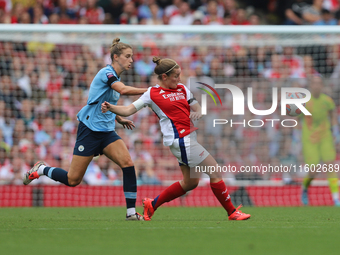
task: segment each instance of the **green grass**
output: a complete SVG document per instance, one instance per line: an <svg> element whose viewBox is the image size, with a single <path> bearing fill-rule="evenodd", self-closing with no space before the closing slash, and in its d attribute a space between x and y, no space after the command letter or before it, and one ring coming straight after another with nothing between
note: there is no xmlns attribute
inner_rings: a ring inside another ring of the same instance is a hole
<svg viewBox="0 0 340 255"><path fill-rule="evenodd" d="M239 255L250 254L302 254L340 254L340 208L326 207L266 208L246 207L242 210L253 215L249 221L228 221L224 211L220 208L176 208L164 207L158 209L151 222L125 222L125 208L0 208L0 254L4 255L21 254L25 255L34 254L82 254L122 254L126 255L131 254L139 255L144 254L176 254L235 254Z"/></svg>

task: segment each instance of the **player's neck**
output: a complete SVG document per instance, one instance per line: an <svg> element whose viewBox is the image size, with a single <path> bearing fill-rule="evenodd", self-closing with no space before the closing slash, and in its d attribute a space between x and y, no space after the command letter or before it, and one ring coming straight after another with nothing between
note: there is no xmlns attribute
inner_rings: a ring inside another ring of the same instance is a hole
<svg viewBox="0 0 340 255"><path fill-rule="evenodd" d="M321 94L317 93L319 94L312 94L313 97L317 99L319 98Z"/></svg>
<svg viewBox="0 0 340 255"><path fill-rule="evenodd" d="M112 63L111 65L115 71L118 76L119 77L124 70L117 64L116 63Z"/></svg>
<svg viewBox="0 0 340 255"><path fill-rule="evenodd" d="M169 89L170 90L175 89L177 88L172 88L168 86L161 82L159 82L158 85L164 89Z"/></svg>
<svg viewBox="0 0 340 255"><path fill-rule="evenodd" d="M161 82L157 83L160 84L158 85L164 89L171 89L169 87L165 85Z"/></svg>

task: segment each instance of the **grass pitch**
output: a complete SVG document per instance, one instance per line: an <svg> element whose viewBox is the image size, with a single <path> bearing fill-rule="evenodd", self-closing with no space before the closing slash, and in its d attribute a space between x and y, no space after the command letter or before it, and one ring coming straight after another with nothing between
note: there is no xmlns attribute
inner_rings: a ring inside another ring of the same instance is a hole
<svg viewBox="0 0 340 255"><path fill-rule="evenodd" d="M251 219L247 221L228 221L224 210L220 208L182 208L164 207L158 209L151 222L125 222L125 208L0 208L0 254L5 255L19 254L30 255L45 254L49 255L58 254L122 254L126 255L131 254L172 254L236 254L240 255L249 254L300 254L340 254L340 208L326 207L265 208L245 207L243 211L252 215Z"/></svg>

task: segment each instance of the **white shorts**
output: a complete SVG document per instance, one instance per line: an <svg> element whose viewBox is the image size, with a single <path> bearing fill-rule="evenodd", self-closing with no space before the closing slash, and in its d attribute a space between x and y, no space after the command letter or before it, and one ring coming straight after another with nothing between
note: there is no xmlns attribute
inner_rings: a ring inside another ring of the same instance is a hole
<svg viewBox="0 0 340 255"><path fill-rule="evenodd" d="M186 165L190 167L194 167L200 164L204 159L208 157L209 153L204 147L197 142L197 136L196 132L193 132L188 135L182 138L178 138L174 140L173 145L169 146L171 151L173 154L177 159L180 164Z"/></svg>

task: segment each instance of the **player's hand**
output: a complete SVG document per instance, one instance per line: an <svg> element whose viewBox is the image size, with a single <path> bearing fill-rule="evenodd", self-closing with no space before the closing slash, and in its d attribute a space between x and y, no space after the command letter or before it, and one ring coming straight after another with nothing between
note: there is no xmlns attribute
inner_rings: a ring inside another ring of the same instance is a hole
<svg viewBox="0 0 340 255"><path fill-rule="evenodd" d="M202 116L203 115L199 112L190 112L190 116L189 116L192 121L194 121L199 120Z"/></svg>
<svg viewBox="0 0 340 255"><path fill-rule="evenodd" d="M135 126L133 122L133 121L127 119L121 118L117 119L116 117L117 122L119 123L125 128L132 130L134 127L135 129Z"/></svg>
<svg viewBox="0 0 340 255"><path fill-rule="evenodd" d="M104 101L101 105L101 109L102 113L105 113L110 110L110 108L111 104L105 101L105 103Z"/></svg>

